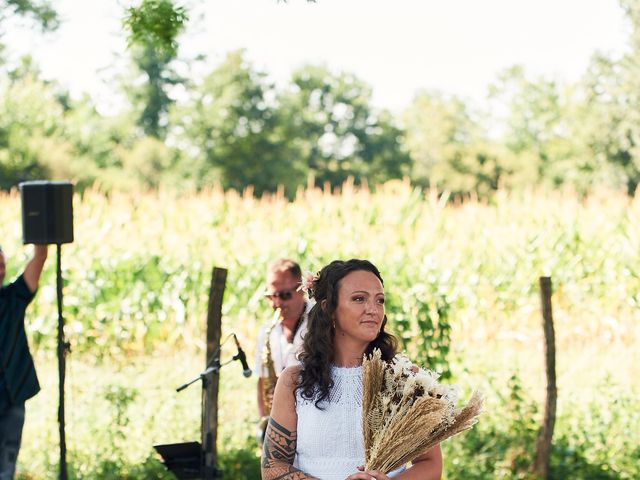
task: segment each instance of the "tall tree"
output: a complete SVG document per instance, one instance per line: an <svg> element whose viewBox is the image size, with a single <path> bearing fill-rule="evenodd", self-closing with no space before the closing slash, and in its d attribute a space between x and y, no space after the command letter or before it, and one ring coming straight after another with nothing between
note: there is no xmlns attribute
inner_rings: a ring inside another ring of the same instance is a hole
<svg viewBox="0 0 640 480"><path fill-rule="evenodd" d="M544 184L553 188L563 185L571 185L583 191L590 187L597 169L584 141L584 124L586 112L584 108L584 93L578 84L563 83L547 78L529 79L521 67L515 66L503 72L490 89L491 108L494 113L494 122L501 125L501 141L515 158L514 168L529 179L529 183ZM494 112L503 112L501 116Z"/></svg>
<svg viewBox="0 0 640 480"><path fill-rule="evenodd" d="M257 194L267 191L274 191L281 183L291 195L298 185L304 181L306 173L297 161L294 146L289 144L282 126L282 118L276 104L276 92L274 86L246 60L242 51L230 53L225 61L193 88L187 101L176 107L172 113L175 135L172 141L185 155L182 167L198 188L219 181L223 186L241 190L249 185L253 185Z"/></svg>
<svg viewBox="0 0 640 480"><path fill-rule="evenodd" d="M60 120L63 116L63 107L59 101L56 89L51 85L41 80L37 69L26 56L19 67L9 73L7 78L0 80L0 189L9 189L21 181L47 176L51 165L58 164L68 159L69 147L64 138L63 126Z"/></svg>
<svg viewBox="0 0 640 480"><path fill-rule="evenodd" d="M128 31L129 44L134 62L143 75L141 84L128 86L128 92L138 113L138 122L145 134L158 138L163 138L166 127L165 116L172 102L169 92L170 87L182 81L171 67L171 62L177 57L178 43L177 38L184 29L188 18L185 8L174 4L171 0L143 0L139 6L128 8L124 21L125 27Z"/></svg>
<svg viewBox="0 0 640 480"><path fill-rule="evenodd" d="M588 99L592 112L591 120L592 124L590 142L595 157L604 158L615 167L629 194L633 194L640 184L640 0L619 0L630 27L630 36L626 53L619 58L611 58L601 54L595 55L586 79L589 95Z"/></svg>
<svg viewBox="0 0 640 480"><path fill-rule="evenodd" d="M371 106L371 88L353 75L344 73L337 74L330 72L325 66L306 66L294 72L290 88L281 95L281 108L287 113L289 136L296 146L310 173L321 183L327 182L334 186L342 184L350 175L358 181L365 178L374 184L393 178L399 178L409 173L410 157L401 148L403 133L395 124L391 115L385 111L378 111Z"/></svg>
<svg viewBox="0 0 640 480"><path fill-rule="evenodd" d="M486 117L474 111L460 97L448 96L436 91L420 91L415 96L411 104L403 113L402 117L407 133L407 147L413 159L412 180L420 185L433 187L455 193L475 192L479 194L486 194L504 185L514 172L507 152L494 142L490 141L486 125Z"/></svg>

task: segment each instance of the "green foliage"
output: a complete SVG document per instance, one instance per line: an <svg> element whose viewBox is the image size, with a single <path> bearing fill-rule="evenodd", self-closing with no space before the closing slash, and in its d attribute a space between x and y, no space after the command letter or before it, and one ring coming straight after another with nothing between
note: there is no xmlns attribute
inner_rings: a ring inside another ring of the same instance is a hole
<svg viewBox="0 0 640 480"><path fill-rule="evenodd" d="M91 355L70 354L67 369L67 442L70 479L175 479L161 463L152 445L199 440L201 388L197 384L178 394L174 389L201 371L203 355L192 350L144 357L114 357L106 362L95 362ZM225 479L259 479L259 450L253 434L252 411L249 407L239 412L237 405L252 405L255 395L255 384L243 377L238 363L234 362L221 370L217 466L223 470ZM56 375L55 359L42 357L38 360L43 389L29 404L30 412L24 434L25 439L19 460L18 478L57 479L57 426L55 422L57 383L53 380ZM224 349L225 361L229 351Z"/></svg>
<svg viewBox="0 0 640 480"><path fill-rule="evenodd" d="M469 192L484 196L500 188L516 190L533 185L540 185L550 189L569 186L582 194L598 186L621 188L620 173L614 163L606 161L594 148L596 138L602 138L603 125L597 126L595 107L584 99L588 96L582 84L564 84L544 78L532 79L527 77L523 69L516 66L504 71L490 88L488 112L476 111L460 99L432 92L420 92L402 116L407 129L407 146L413 159L412 178L421 184L447 190L457 194Z"/></svg>
<svg viewBox="0 0 640 480"><path fill-rule="evenodd" d="M636 0L622 0L621 4L631 27L630 49L620 58L595 55L583 82L563 83L547 78L529 79L521 67L515 66L504 71L489 89L488 113L474 110L462 100L428 92L419 93L403 115L407 133L407 146L413 158L412 178L421 184L446 189L455 193L468 192L484 195L500 187L515 189L534 184L555 188L568 185L582 194L600 186L625 189L631 195L640 183L640 134L638 130L640 107L638 76L640 61L640 3Z"/></svg>
<svg viewBox="0 0 640 480"><path fill-rule="evenodd" d="M11 15L17 15L31 17L46 31L54 30L58 28L60 20L57 13L48 0L0 0L0 24L7 17Z"/></svg>
<svg viewBox="0 0 640 480"><path fill-rule="evenodd" d="M245 59L244 52L231 53L222 64L195 86L189 99L173 109L171 122L178 145L187 155L183 164L189 168L189 176L198 189L219 180L223 187L242 190L250 184L256 194L276 190L279 184L290 198L298 187L311 177L320 183L339 187L348 177L378 183L390 178L400 178L407 170L409 158L402 150L400 143L401 132L393 123L388 113L374 111L370 106L370 88L352 75L333 75L324 67L306 67L295 73L291 86L280 92Z"/></svg>
<svg viewBox="0 0 640 480"><path fill-rule="evenodd" d="M39 80L30 62L26 61L19 73L15 73L12 81L0 81L0 188L8 189L20 181L48 176L51 167L66 161L69 156L69 146L64 137L64 131L58 121L63 109L56 99L54 89Z"/></svg>
<svg viewBox="0 0 640 480"><path fill-rule="evenodd" d="M452 306L450 300L441 285L443 279L434 268L431 258L427 256L422 261L406 267L397 275L421 279L412 285L408 285L399 279L395 281L403 287L398 288L390 287L390 300L386 303L388 320L401 341L403 348L413 360L439 373L444 380L451 376L449 357L451 345L451 327L449 315Z"/></svg>
<svg viewBox="0 0 640 480"><path fill-rule="evenodd" d="M342 194L333 196L316 189L301 192L296 203L277 197L258 200L216 190L181 197L168 192L103 195L95 191L76 197L75 220L78 242L65 247L65 275L69 283L65 296L74 348L99 355L121 350L139 352L151 351L159 344L189 342L202 334L198 321L206 315L206 294L212 265L229 267L231 274L224 314L240 323L246 333L256 332L267 305L261 303L262 265L278 255L298 256L311 271L337 257L366 257L377 263L385 274L389 290L389 319L410 352L446 370L448 339L458 324L484 335L502 329L537 328L537 318L526 304L537 303L536 277L550 274L559 287L560 314L583 318L576 340L602 335L618 339L631 334L630 322L638 316L640 276L635 260L639 246L637 202L609 194L581 202L577 197L557 195L496 196L490 204L469 201L460 207L447 206L446 197L428 196L404 183L394 182L379 187L375 193L344 184ZM33 306L32 313L38 320L33 330L35 345L52 346L56 317L52 305L45 301ZM20 231L19 200L16 194L2 198L1 223L10 231ZM45 271L41 295L52 295L53 269L51 263ZM8 252L20 252L17 235L2 242ZM434 346L416 338L419 331L427 331L437 339ZM603 325L602 318L616 319Z"/></svg>
<svg viewBox="0 0 640 480"><path fill-rule="evenodd" d="M169 87L181 81L170 68L169 64L173 58L168 54L158 50L152 44L147 46L132 49L133 60L137 67L143 74L146 81L138 85L133 85L126 88L131 99L132 104L135 110L139 111L137 120L137 124L141 126L145 134L157 138L163 138L166 127L166 119L163 118L172 102L168 92Z"/></svg>
<svg viewBox="0 0 640 480"><path fill-rule="evenodd" d="M226 451L218 456L218 467L223 473L223 479L228 480L252 480L260 478L261 474L260 467L260 458L256 454L257 446L254 447L250 446L242 448L238 448Z"/></svg>
<svg viewBox="0 0 640 480"><path fill-rule="evenodd" d="M194 88L189 100L174 110L172 114L178 145L185 153L184 169L189 168L186 174L196 187L203 188L217 181L224 187L242 190L249 185L254 186L256 195L266 191L275 191L278 185L283 185L288 194L293 195L296 187L306 179L306 171L282 127L282 120L287 112L278 110L274 100L276 93L273 85L244 58L244 52L238 51L230 54L222 64L208 75Z"/></svg>
<svg viewBox="0 0 640 480"><path fill-rule="evenodd" d="M593 113L591 120L593 131L590 141L595 155L602 158L617 168L621 181L630 195L635 191L640 182L640 130L637 123L640 118L640 101L638 73L640 66L640 3L636 0L621 0L620 3L626 15L631 32L628 51L621 58L612 58L600 54L595 56L587 76L586 82L588 103Z"/></svg>
<svg viewBox="0 0 640 480"><path fill-rule="evenodd" d="M132 144L130 149L123 150L122 155L122 164L123 170L129 174L127 179L131 189L143 187L146 188L158 188L162 185L166 185L181 181L174 167L178 160L175 150L170 149L165 143L154 137L143 137Z"/></svg>
<svg viewBox="0 0 640 480"><path fill-rule="evenodd" d="M490 90L494 110L506 110L506 131L503 138L506 147L515 160L513 172L529 182L533 179L539 184L554 188L569 184L580 192L588 191L595 184L618 186L607 178L606 165L598 164L598 157L589 149L588 126L591 111L584 103L584 88L579 85L564 85L552 80L542 78L533 80L526 78L522 67L513 67L502 74ZM506 185L510 186L510 181L506 178Z"/></svg>
<svg viewBox="0 0 640 480"><path fill-rule="evenodd" d="M636 478L640 405L631 379L637 378L636 352L640 278L638 266L640 203L621 194L585 198L556 194L498 195L489 202L469 201L455 205L433 193L427 195L405 183L391 182L371 192L346 183L338 196L314 189L299 193L296 203L277 196L261 199L215 190L180 197L166 192L103 195L90 189L74 199L76 242L63 247L66 335L72 346L68 378L70 460L76 478L164 478L151 445L198 439L200 391L196 386L176 395L175 388L200 373L204 362L203 341L211 268L215 265L229 268L223 308L223 335L236 331L251 352L260 326L271 314L261 299L265 264L278 255L300 257L304 268L314 271L334 258L365 257L379 265L385 279L390 329L399 336L412 359L447 374L466 389L481 386L487 396L487 408L477 428L445 443L448 478L527 478L541 414L541 362L537 277L543 273L553 276L559 398L552 466L555 478ZM20 471L35 478L54 478L56 470L55 280L53 260L47 264L37 298L29 308L27 325L44 391L30 401ZM231 478L252 478L258 466L254 429L255 383L244 380L236 361L224 369L220 400L219 460ZM0 195L0 222L11 234L3 241L12 279L24 264L30 249L19 246L20 215L19 198L17 192ZM609 371L612 381L599 381Z"/></svg>
<svg viewBox="0 0 640 480"><path fill-rule="evenodd" d="M126 16L123 21L125 28L129 30L129 46L140 45L144 47L152 47L155 51L168 57L175 57L178 48L177 39L178 35L184 30L188 17L186 9L181 6L176 6L172 0L142 0L139 6L128 8Z"/></svg>
<svg viewBox="0 0 640 480"><path fill-rule="evenodd" d="M143 358L130 357L120 362L94 364L90 356L72 355L70 366L68 436L70 478L124 479L173 478L160 463L158 455L152 452L151 444L196 440L198 435L200 390L195 386L177 395L173 388L188 378L190 369L196 372L204 357L183 351L178 357L175 353ZM550 479L603 480L631 480L640 474L637 458L640 432L640 404L636 393L603 377L596 389L585 393L578 384L566 383L561 387L551 455ZM479 422L474 428L443 443L446 479L533 479L532 470L537 433L542 413L532 397L534 389L508 366L501 367L497 359L485 358L482 365L474 365L469 356L461 361L481 372L487 404ZM252 434L255 383L244 379L234 363L222 370L219 409L218 467L224 472L224 480L259 479L259 448ZM56 390L55 382L46 381L42 392L30 402L23 448L19 459L18 476L20 480L57 478L55 404L52 400ZM55 361L39 358L40 377L55 376ZM474 375L466 370L456 382Z"/></svg>
<svg viewBox="0 0 640 480"><path fill-rule="evenodd" d="M493 403L486 407L479 423L471 430L459 437L454 438L444 444L443 449L448 460L445 469L447 478L466 478L473 479L496 478L533 478L530 472L535 454L538 414L536 404L524 394L521 381L517 375L512 375L505 386L491 385L490 396L488 400Z"/></svg>
<svg viewBox="0 0 640 480"><path fill-rule="evenodd" d="M600 479L631 479L639 475L637 459L640 454L638 434L640 423L638 397L631 392L608 381L603 381L598 387L598 392L606 392L604 406L602 399L597 397L591 399L588 403L570 406L562 411L557 424L559 433L554 440L551 462L553 478Z"/></svg>
<svg viewBox="0 0 640 480"><path fill-rule="evenodd" d="M592 395L576 399L560 393L557 419L553 437L549 479L556 480L570 478L578 480L632 479L639 475L637 462L638 442L638 399L622 387L608 383ZM489 404L479 423L471 430L444 443L446 479L535 479L532 471L541 412L525 389L519 375L512 375L505 387L491 380L489 394Z"/></svg>
<svg viewBox="0 0 640 480"><path fill-rule="evenodd" d="M194 295L189 292L197 292L199 286L206 282L204 271L193 271L168 259L153 255L147 256L129 255L123 257L109 256L90 263L69 276L68 280L79 287L70 292L71 296L67 298L67 310L73 319L72 328L83 333L76 337L75 349L97 352L104 348L117 350L128 343L146 351L152 351L156 340L163 339L171 344L179 339L190 316L188 312L202 310L202 295ZM92 313L86 309L86 305L96 305ZM42 340L46 342L46 332L41 330Z"/></svg>
<svg viewBox="0 0 640 480"><path fill-rule="evenodd" d="M106 190L140 188L206 189L218 184L241 191L248 187L255 195L281 190L292 199L300 187L312 182L337 188L350 178L356 184L379 185L391 179L409 177L415 185L449 191L454 199L471 194L486 199L501 188L512 190L535 187L572 189L583 195L600 188L623 189L631 195L640 183L640 102L638 81L640 68L640 3L636 0L620 1L630 26L629 49L619 57L595 55L583 80L570 83L531 77L518 65L507 69L491 85L487 105L481 109L463 99L434 92L420 91L399 118L372 106L370 86L352 74L332 72L327 66L305 66L294 72L288 84L276 88L266 72L257 71L242 52L232 52L225 61L202 78L193 77L192 83L178 73L178 40L188 21L187 10L170 0L145 0L128 9L124 22L134 68L120 80L128 103L120 116L106 117L98 113L88 98L72 101L68 93L41 79L36 67L28 60L0 77L0 105L13 109L0 120L0 188L7 189L22 180L46 177L69 178L81 189L96 183ZM46 28L55 28L55 13L48 2L5 1L3 15L35 15ZM20 95L26 112L20 112L12 95Z"/></svg>
<svg viewBox="0 0 640 480"><path fill-rule="evenodd" d="M129 45L134 63L146 78L143 83L128 84L125 88L138 115L137 123L142 127L145 134L157 138L164 138L166 127L165 116L172 102L168 92L171 86L184 82L169 65L176 58L178 47L177 38L184 29L188 16L184 7L175 6L171 0L143 0L139 7L130 7L124 21L125 28L129 31Z"/></svg>
<svg viewBox="0 0 640 480"><path fill-rule="evenodd" d="M407 130L406 144L413 160L413 169L410 176L417 184L458 193L473 191L485 195L501 186L505 186L505 180L513 174L513 167L508 163L509 158L499 146L492 145L485 129L481 127L482 121L461 99L455 97L449 98L439 93L422 91L415 96L412 103L405 111L402 118Z"/></svg>
<svg viewBox="0 0 640 480"><path fill-rule="evenodd" d="M288 126L289 136L294 138L301 155L307 162L307 170L319 184L328 183L333 186L340 186L348 177L352 177L359 183L363 178L375 184L391 178L400 178L407 173L410 159L400 145L402 133L388 113L384 111L378 112L370 106L371 90L369 86L353 75L344 73L334 74L323 66L306 66L294 72L291 85L281 98L283 110L288 113Z"/></svg>
<svg viewBox="0 0 640 480"><path fill-rule="evenodd" d="M88 99L72 100L54 84L42 80L39 72L29 58L24 58L22 63L8 73L8 79L0 82L0 185L1 189L8 189L25 180L47 178L72 180L79 191L98 182L105 190L147 187L153 188L181 180L175 168L177 153L155 137L141 136L137 133L133 119L126 115L107 117L100 116Z"/></svg>

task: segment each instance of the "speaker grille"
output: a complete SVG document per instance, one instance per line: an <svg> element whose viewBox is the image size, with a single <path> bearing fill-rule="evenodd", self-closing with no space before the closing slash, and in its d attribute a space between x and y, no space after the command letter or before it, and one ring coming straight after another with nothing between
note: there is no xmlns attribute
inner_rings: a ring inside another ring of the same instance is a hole
<svg viewBox="0 0 640 480"><path fill-rule="evenodd" d="M23 243L46 244L60 244L73 242L73 185L68 182L37 181L19 183L22 205L23 235Z"/></svg>

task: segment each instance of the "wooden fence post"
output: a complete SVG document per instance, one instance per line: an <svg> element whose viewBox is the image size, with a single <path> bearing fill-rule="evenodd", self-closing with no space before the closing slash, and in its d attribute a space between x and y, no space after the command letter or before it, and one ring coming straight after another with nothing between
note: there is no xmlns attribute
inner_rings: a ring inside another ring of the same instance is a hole
<svg viewBox="0 0 640 480"><path fill-rule="evenodd" d="M216 462L217 454L218 399L219 383L219 373L217 370L203 379L202 406L202 423L201 427L203 454L203 479L208 480L216 478L217 474ZM221 313L223 297L226 282L227 270L215 267L213 269L209 296L206 339L207 339L206 360L207 367L212 364L219 365L219 358L213 362L211 357L215 354L219 355L219 350L221 338Z"/></svg>
<svg viewBox="0 0 640 480"><path fill-rule="evenodd" d="M536 455L534 469L536 474L545 479L549 478L549 473L551 446L552 439L556 415L557 393L555 362L555 337L552 312L552 305L551 301L552 291L552 283L550 277L540 277L539 281L540 287L542 310L543 326L545 341L546 374L547 380L546 397L543 423L538 435L536 443Z"/></svg>

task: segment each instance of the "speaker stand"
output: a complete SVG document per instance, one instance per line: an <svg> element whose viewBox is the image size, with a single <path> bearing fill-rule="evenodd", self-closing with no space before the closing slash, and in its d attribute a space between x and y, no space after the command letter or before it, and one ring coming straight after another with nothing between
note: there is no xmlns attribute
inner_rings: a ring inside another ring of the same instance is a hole
<svg viewBox="0 0 640 480"><path fill-rule="evenodd" d="M66 342L64 334L64 319L62 313L63 298L62 289L61 256L61 244L57 243L57 268L56 283L57 297L58 319L58 341L57 350L59 378L59 402L58 417L60 441L60 453L59 476L60 480L67 480L66 446L65 425L65 407L64 394L65 372L65 357L70 345Z"/></svg>

